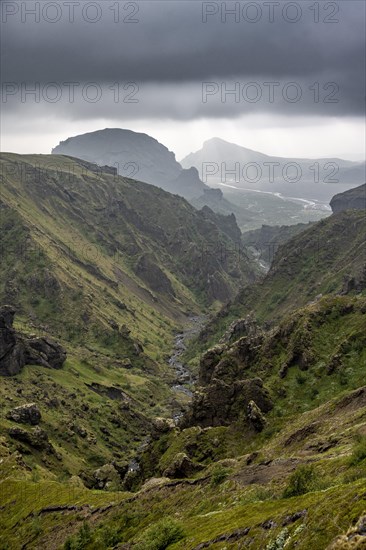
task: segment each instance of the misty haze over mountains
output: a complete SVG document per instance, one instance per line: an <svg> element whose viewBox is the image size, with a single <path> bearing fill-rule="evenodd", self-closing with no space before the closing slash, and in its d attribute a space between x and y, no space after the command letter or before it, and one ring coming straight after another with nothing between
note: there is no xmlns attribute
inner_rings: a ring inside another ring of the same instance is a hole
<svg viewBox="0 0 366 550"><path fill-rule="evenodd" d="M318 159L290 158L270 156L223 140L219 138L213 138L204 142L203 146L200 150L190 154L181 161L182 167L195 166L199 172L201 179L210 186L227 185L243 189L254 189L267 192L280 193L286 197L293 197L318 201L327 203L335 193L341 192L364 182L366 177L365 170L365 162L354 162L337 158L322 158Z"/></svg>
<svg viewBox="0 0 366 550"><path fill-rule="evenodd" d="M365 181L365 163L333 158L312 159L277 157L268 155L216 138L205 141L201 149L188 155L179 163L169 149L149 135L116 128L101 130L69 138L62 142L52 150L52 154L63 154L104 165L116 167L119 174L156 185L168 191L189 199L201 197L205 189L220 186L224 193L234 188L281 194L287 198L314 200L327 205L334 194L361 184Z"/></svg>
<svg viewBox="0 0 366 550"><path fill-rule="evenodd" d="M234 213L241 229L245 230L259 227L263 223L286 223L291 225L302 222L315 221L330 214L329 201L333 195L365 182L365 163L354 162L335 158L323 159L310 159L275 157L251 150L218 138L213 138L203 143L202 149L185 157L180 164L170 150L151 136L129 130L113 128L101 130L73 137L63 141L52 150L52 154L61 154L116 168L119 174L155 185L187 199L198 209L208 206L216 212L227 215Z"/></svg>

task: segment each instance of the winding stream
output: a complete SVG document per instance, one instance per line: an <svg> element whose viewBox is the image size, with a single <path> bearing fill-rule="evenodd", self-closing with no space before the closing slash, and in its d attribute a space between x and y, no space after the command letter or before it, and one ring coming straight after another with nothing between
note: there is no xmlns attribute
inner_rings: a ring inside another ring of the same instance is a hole
<svg viewBox="0 0 366 550"><path fill-rule="evenodd" d="M172 368L175 374L175 381L171 387L175 392L185 394L191 401L193 394L190 388L197 381L187 366L181 360L181 356L187 350L186 343L200 332L207 319L205 316L193 316L189 318L189 322L183 332L179 333L175 336L173 349L168 361L169 366ZM173 420L177 423L184 411L173 414Z"/></svg>

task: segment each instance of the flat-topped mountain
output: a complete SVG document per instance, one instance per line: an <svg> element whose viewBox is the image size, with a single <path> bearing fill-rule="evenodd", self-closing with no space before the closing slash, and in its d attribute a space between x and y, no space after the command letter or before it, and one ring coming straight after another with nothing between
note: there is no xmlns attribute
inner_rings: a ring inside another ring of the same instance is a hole
<svg viewBox="0 0 366 550"><path fill-rule="evenodd" d="M197 197L201 195L206 187L200 179L197 170L189 166L185 169L176 161L174 153L158 141L147 134L134 132L129 130L113 128L101 130L68 138L53 149L51 154L59 154L71 156L102 165L108 165L116 168L119 174L158 186L174 194L178 194L187 198Z"/></svg>

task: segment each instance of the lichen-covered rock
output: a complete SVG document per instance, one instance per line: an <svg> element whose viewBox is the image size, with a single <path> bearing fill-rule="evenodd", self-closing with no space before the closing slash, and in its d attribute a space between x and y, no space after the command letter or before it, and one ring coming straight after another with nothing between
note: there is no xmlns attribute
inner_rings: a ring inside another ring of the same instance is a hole
<svg viewBox="0 0 366 550"><path fill-rule="evenodd" d="M252 399L248 404L247 411L247 417L249 421L253 427L257 432L261 432L265 426L266 422L265 418L261 410L260 409Z"/></svg>
<svg viewBox="0 0 366 550"><path fill-rule="evenodd" d="M39 424L41 417L41 413L38 407L35 403L28 403L17 407L7 412L6 417L7 419L15 421L15 422L28 424L35 425Z"/></svg>

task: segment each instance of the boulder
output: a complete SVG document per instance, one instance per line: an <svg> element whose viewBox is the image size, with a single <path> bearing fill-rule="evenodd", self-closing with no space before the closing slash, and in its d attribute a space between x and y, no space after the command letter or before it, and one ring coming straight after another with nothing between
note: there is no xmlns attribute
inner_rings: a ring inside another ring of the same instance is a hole
<svg viewBox="0 0 366 550"><path fill-rule="evenodd" d="M27 346L26 359L28 363L33 363L38 364L55 369L61 369L67 357L66 350L58 343L47 337L43 337L39 338L35 338L27 340Z"/></svg>
<svg viewBox="0 0 366 550"><path fill-rule="evenodd" d="M41 413L38 407L35 403L27 403L27 404L16 407L8 412L6 415L7 419L20 423L35 425L39 424L41 417Z"/></svg>

